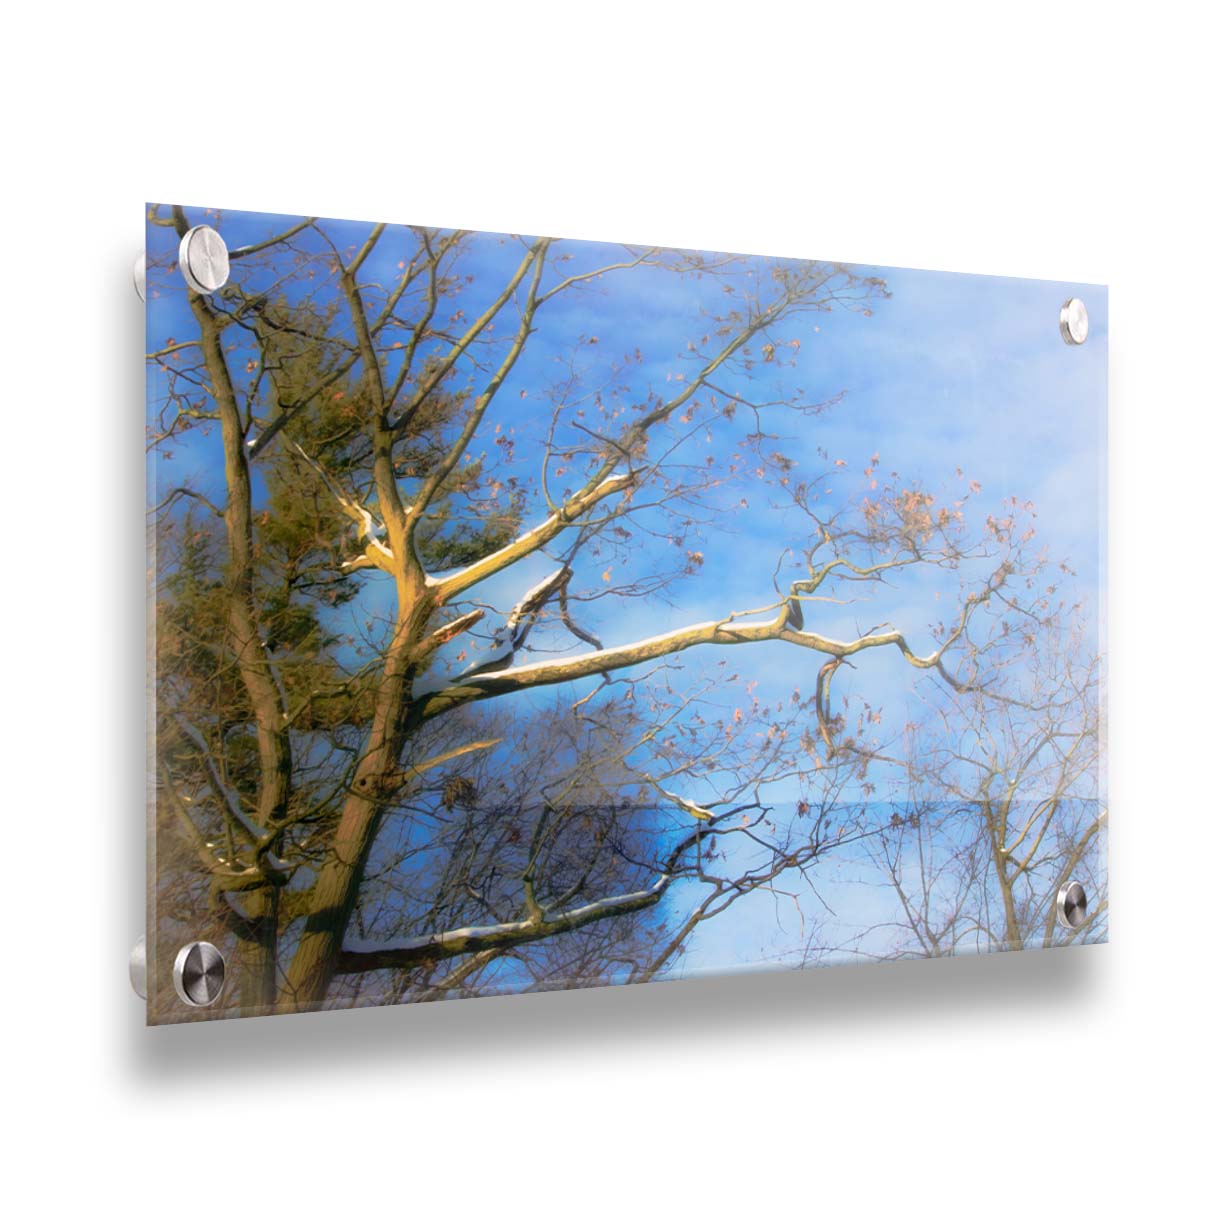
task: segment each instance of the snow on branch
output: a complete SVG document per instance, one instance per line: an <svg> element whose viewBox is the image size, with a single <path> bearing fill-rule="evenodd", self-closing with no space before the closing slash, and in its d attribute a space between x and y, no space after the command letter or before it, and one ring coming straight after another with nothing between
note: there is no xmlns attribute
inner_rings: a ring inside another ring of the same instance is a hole
<svg viewBox="0 0 1224 1224"><path fill-rule="evenodd" d="M403 969L428 962L497 949L509 948L574 930L600 920L626 915L653 906L663 896L673 877L663 874L647 889L595 901L550 917L546 913L540 918L483 926L465 927L430 935L390 941L364 940L354 942L340 952L338 972L350 974L389 968Z"/></svg>
<svg viewBox="0 0 1224 1224"><path fill-rule="evenodd" d="M446 603L473 586L534 552L572 526L585 513L607 498L630 487L635 479L631 474L621 473L608 476L576 494L545 519L510 543L468 566L445 576L429 576L428 583L434 590L439 603Z"/></svg>
<svg viewBox="0 0 1224 1224"><path fill-rule="evenodd" d="M440 627L423 640L417 650L416 655L417 659L428 659L442 647L484 618L486 612L482 609L476 609L458 617Z"/></svg>
<svg viewBox="0 0 1224 1224"><path fill-rule="evenodd" d="M895 646L910 665L921 670L934 669L952 687L962 692L967 688L943 667L944 654L964 633L974 607L987 601L1002 579L997 577L986 589L967 597L958 625L930 655L916 655L903 634L895 629L876 631L845 642L792 628L793 614L787 601L782 601L778 614L769 620L739 621L735 618L747 613L733 613L724 619L699 623L631 643L565 658L483 672L460 679L428 697L422 710L426 720L468 703L534 687L557 684L627 668L701 645L729 646L780 640L840 660L866 650Z"/></svg>
<svg viewBox="0 0 1224 1224"><path fill-rule="evenodd" d="M358 543L363 547L364 552L357 557L344 562L341 567L345 572L375 566L388 570L392 555L391 551L378 537L374 518L370 511L358 501L345 495L318 462L311 457L296 441L285 435L289 444L314 471L345 513L357 526Z"/></svg>
<svg viewBox="0 0 1224 1224"><path fill-rule="evenodd" d="M563 588L573 574L568 565L564 565L527 591L514 606L503 626L495 632L492 653L469 668L456 678L456 683L486 671L502 669L512 664L515 655L523 646L534 624L547 602Z"/></svg>
<svg viewBox="0 0 1224 1224"><path fill-rule="evenodd" d="M655 789L671 803L699 821L712 821L715 817L713 811L664 788L659 783L652 781Z"/></svg>

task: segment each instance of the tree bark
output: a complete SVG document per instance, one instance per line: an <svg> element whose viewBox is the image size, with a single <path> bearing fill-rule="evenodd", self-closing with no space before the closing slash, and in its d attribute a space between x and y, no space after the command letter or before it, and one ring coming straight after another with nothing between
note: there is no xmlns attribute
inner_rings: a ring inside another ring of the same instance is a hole
<svg viewBox="0 0 1224 1224"><path fill-rule="evenodd" d="M292 761L286 716L273 673L273 665L259 633L255 593L255 566L251 479L241 414L221 339L221 328L204 297L189 291L190 304L200 329L201 346L221 424L227 494L224 518L229 552L228 573L227 641L251 707L259 752L260 780L254 822L269 833L284 823L291 791ZM269 1008L275 1005L276 931L276 900L271 882L253 904L256 926L254 971L246 974L241 990L244 1006ZM176 227L182 235L189 226L182 209L175 210ZM263 869L267 846L254 846L255 865Z"/></svg>
<svg viewBox="0 0 1224 1224"><path fill-rule="evenodd" d="M409 600L410 613L400 619L388 653L377 696L371 730L355 770L328 858L320 871L313 890L311 911L279 995L280 1010L292 1011L317 1005L324 997L335 974L342 943L386 803L387 780L400 774L400 760L407 738L405 715L410 702L415 648L428 621L429 608L420 597Z"/></svg>
<svg viewBox="0 0 1224 1224"><path fill-rule="evenodd" d="M274 1010L277 996L276 984L279 910L279 889L270 885L247 894L246 911L250 918L240 939L239 961L241 966L239 990L239 1006L245 1011L261 1014Z"/></svg>

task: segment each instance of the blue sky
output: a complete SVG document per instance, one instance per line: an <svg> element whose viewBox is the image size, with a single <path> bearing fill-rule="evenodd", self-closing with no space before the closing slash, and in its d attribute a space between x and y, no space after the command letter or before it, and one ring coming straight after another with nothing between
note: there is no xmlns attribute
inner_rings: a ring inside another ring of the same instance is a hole
<svg viewBox="0 0 1224 1224"><path fill-rule="evenodd" d="M1101 286L860 266L856 271L885 278L891 297L871 302L871 317L844 310L800 316L782 329L800 343L786 380L818 399L843 397L817 420L780 421L799 471L827 469L832 460L845 460L829 482L829 502L853 504L866 492L863 470L878 451L881 468L952 494L972 479L981 485L974 512L996 511L1011 494L1035 502L1040 543L1076 573L1070 585L1089 610L1102 605L1104 551L1100 534L1106 407L1107 293ZM629 398L671 389L668 376L685 370L684 344L703 329L700 312L725 306L711 286L648 268L610 276L573 300L559 299L541 314L538 329L471 449L491 451L494 428L515 432L525 474L536 475L536 450L547 422L545 390L563 373L578 336L598 339L577 349L580 376L591 386L605 378L610 360L640 347L645 359L632 370ZM731 483L716 495L720 510L699 544L706 563L664 600L599 601L583 612L608 646L771 601L777 558L796 540L794 520L772 506L759 485ZM722 923L706 926L685 960L690 972L777 955L796 945L797 931L766 896L738 904ZM833 637L850 637L887 615L921 649L931 648L927 626L945 613L956 585L945 580L900 583L881 601L809 611L809 625ZM813 682L821 658L773 644L735 653L735 668L767 700ZM218 438L200 435L175 444L173 458L155 460L150 502L186 478L217 495L221 490ZM872 651L853 680L898 722L904 720L918 677L892 656ZM177 273L152 269L148 310L149 349L194 332ZM471 305L476 305L521 257L521 245L497 236L480 236L467 263ZM290 218L190 210L192 220L213 223L233 248L286 228ZM555 565L540 557L515 568L476 594L504 608ZM362 280L389 284L410 240L393 227L363 269ZM856 864L829 864L827 903L852 910L854 923L875 916L862 889L835 883L840 871L854 876ZM1068 347L1059 336L1058 308L1071 295L1085 300L1091 324L1087 344ZM616 581L667 562L666 546L645 543L610 565ZM566 242L575 259L564 273L625 257L622 247ZM390 593L368 580L355 617L385 610ZM735 450L738 427L698 445L724 463ZM339 247L365 240L367 224L326 222ZM170 262L174 244L173 230L149 227L150 254ZM263 287L257 273L235 263L235 272L249 292ZM515 709L528 717L534 701L556 699L547 693L516 699ZM697 675L713 662L692 651L682 662ZM546 513L536 498L525 519L529 525ZM164 388L155 374L150 379L150 407ZM599 585L594 571L578 575L579 584Z"/></svg>

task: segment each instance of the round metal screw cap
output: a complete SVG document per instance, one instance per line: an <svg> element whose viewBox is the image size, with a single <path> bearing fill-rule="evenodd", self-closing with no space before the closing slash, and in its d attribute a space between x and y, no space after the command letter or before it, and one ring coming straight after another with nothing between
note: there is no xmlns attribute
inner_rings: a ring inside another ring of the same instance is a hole
<svg viewBox="0 0 1224 1224"><path fill-rule="evenodd" d="M1059 318L1061 336L1067 345L1081 345L1087 340L1089 326L1087 309L1083 301L1074 297L1068 299L1062 306Z"/></svg>
<svg viewBox="0 0 1224 1224"><path fill-rule="evenodd" d="M134 990L141 999L147 998L146 939L142 936L133 947L129 959L129 979Z"/></svg>
<svg viewBox="0 0 1224 1224"><path fill-rule="evenodd" d="M1056 913L1058 922L1065 928L1072 930L1082 927L1088 919L1088 900L1086 891L1080 883L1068 880L1059 890L1056 902Z"/></svg>
<svg viewBox="0 0 1224 1224"><path fill-rule="evenodd" d="M173 971L173 980L176 991L183 1002L191 1006L201 1007L211 1005L221 993L226 973L224 957L215 946L206 942L195 942L183 946L177 954Z"/></svg>
<svg viewBox="0 0 1224 1224"><path fill-rule="evenodd" d="M220 234L210 226L197 226L190 229L183 235L179 248L179 267L189 287L201 294L211 293L223 287L229 279L230 266L228 250Z"/></svg>

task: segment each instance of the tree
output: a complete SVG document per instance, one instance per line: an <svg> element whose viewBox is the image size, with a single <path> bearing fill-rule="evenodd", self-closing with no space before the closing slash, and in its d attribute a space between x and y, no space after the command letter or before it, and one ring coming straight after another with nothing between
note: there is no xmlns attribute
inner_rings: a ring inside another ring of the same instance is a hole
<svg viewBox="0 0 1224 1224"><path fill-rule="evenodd" d="M1082 627L1057 620L1042 627L1006 687L957 695L933 723L911 726L911 751L906 765L911 784L911 804L892 819L870 846L875 865L897 898L900 913L892 928L900 933L891 955L951 956L966 947L979 951L1016 950L1097 939L1107 919L1107 901L1094 850L1106 826L1109 811L1100 801L1100 662L1084 648ZM1058 925L1055 901L1061 887L1073 879L1084 883L1093 902L1085 923L1074 931Z"/></svg>
<svg viewBox="0 0 1224 1224"><path fill-rule="evenodd" d="M1027 507L1015 499L976 536L967 521L972 485L944 499L869 460L857 499L829 496L848 464L823 454L815 467L788 452L787 429L813 430L839 399L795 386L800 320L842 309L868 316L885 283L844 265L573 244L377 224L346 245L350 227L306 218L232 251L232 283L204 298L166 276L188 212L150 207L151 291L174 299L153 311L184 329L150 352L158 553L158 889L167 906L231 940L241 1009L252 1012L424 996L491 983L649 979L676 962L694 929L752 894L777 895L858 828L831 814L849 781L869 788L871 764L833 700L861 657L883 652L952 695L987 693L1021 655L996 634L971 635L1004 602L1042 624L1049 614ZM692 622L644 635L633 609L659 609L707 569L703 539L747 505L750 491L795 532L778 554L772 585L743 609L718 601ZM650 338L611 357L585 323L606 287L635 279L701 304L681 353L650 353ZM821 615L845 597L875 597L920 572L949 582L955 609L922 650L887 620L846 637L821 631ZM788 702L732 699L730 659L744 649L785 648L813 666ZM784 820L768 797L781 779L802 793ZM706 678L676 662L700 655L714 666Z"/></svg>

